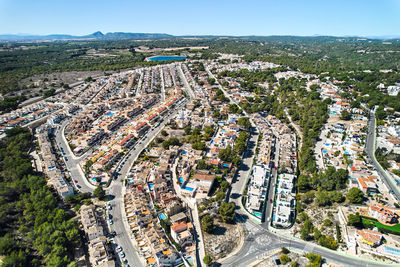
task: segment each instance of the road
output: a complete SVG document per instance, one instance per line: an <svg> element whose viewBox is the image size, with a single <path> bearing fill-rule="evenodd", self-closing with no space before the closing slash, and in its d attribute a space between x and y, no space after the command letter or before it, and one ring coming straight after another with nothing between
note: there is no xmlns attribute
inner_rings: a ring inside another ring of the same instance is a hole
<svg viewBox="0 0 400 267"><path fill-rule="evenodd" d="M330 262L334 262L346 266L387 266L387 265L367 260L330 250L296 238L272 231L269 226L270 216L272 205L269 201L266 208L266 222L260 225L258 222L253 221L249 214L244 209L241 203L242 194L248 179L253 158L253 147L257 140L252 133L248 148L243 158L243 162L238 172L237 178L233 183L230 197L230 201L234 202L237 206L237 215L236 219L242 226L246 233L246 238L242 248L237 254L222 262L222 266L233 266L244 267L249 265L257 259L267 255L275 249L283 247L293 250L303 252L312 252L321 255ZM273 170L271 183L269 193L269 198L271 198L275 187L275 180L277 172ZM278 144L275 154L276 159L278 156L279 146Z"/></svg>
<svg viewBox="0 0 400 267"><path fill-rule="evenodd" d="M62 148L65 154L64 157L64 161L69 172L74 186L76 189L84 193L91 192L95 189L95 186L89 183L86 178L82 170L79 165L79 163L90 151L90 150L80 157L75 157L69 146L67 141L65 137L65 128L69 122L69 120L66 120L56 129L55 134L56 143L60 150Z"/></svg>
<svg viewBox="0 0 400 267"><path fill-rule="evenodd" d="M250 131L251 135L247 149L243 157L242 164L233 182L230 196L230 200L236 204L237 208L237 215L236 219L242 226L246 233L246 238L240 251L235 255L223 261L221 266L248 266L257 259L263 257L273 250L278 248L285 247L302 252L312 252L321 255L330 262L334 262L346 266L388 266L381 263L360 258L331 250L299 239L291 236L287 236L281 233L275 233L275 230L270 229L271 214L274 205L267 200L266 207L266 219L264 223L255 222L249 213L244 210L241 200L247 183L252 166L258 135L257 129L253 127ZM277 174L277 172L274 168L271 175L269 190L267 199L273 198ZM275 162L278 162L279 154L279 140L277 135L275 155ZM230 100L237 104L231 97L216 80L219 87ZM215 76L207 69L208 74L215 79Z"/></svg>
<svg viewBox="0 0 400 267"><path fill-rule="evenodd" d="M376 170L383 181L390 191L396 198L398 200L400 200L400 189L395 183L393 179L382 167L377 160L375 156L376 133L376 120L374 111L370 111L370 115L368 123L368 131L366 143L366 151Z"/></svg>

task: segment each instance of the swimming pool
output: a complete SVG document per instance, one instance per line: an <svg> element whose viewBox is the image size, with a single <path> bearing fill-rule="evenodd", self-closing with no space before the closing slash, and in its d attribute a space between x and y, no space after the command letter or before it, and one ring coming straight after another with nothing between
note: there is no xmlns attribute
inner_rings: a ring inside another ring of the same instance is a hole
<svg viewBox="0 0 400 267"><path fill-rule="evenodd" d="M106 114L106 116L110 116L109 117L115 114L116 113L110 112Z"/></svg>
<svg viewBox="0 0 400 267"><path fill-rule="evenodd" d="M384 246L386 254L387 253L389 253L393 255L400 255L400 249L390 247Z"/></svg>
<svg viewBox="0 0 400 267"><path fill-rule="evenodd" d="M161 220L165 220L168 218L164 215L166 214L161 213L160 215L159 213L159 217Z"/></svg>
<svg viewBox="0 0 400 267"><path fill-rule="evenodd" d="M347 151L343 152L347 155L350 155L350 152Z"/></svg>
<svg viewBox="0 0 400 267"><path fill-rule="evenodd" d="M330 144L328 143L324 144L327 146L330 146Z"/></svg>
<svg viewBox="0 0 400 267"><path fill-rule="evenodd" d="M324 150L321 152L326 153L327 153L327 150Z"/></svg>
<svg viewBox="0 0 400 267"><path fill-rule="evenodd" d="M148 184L148 185L150 189L152 189L154 185L151 183Z"/></svg>
<svg viewBox="0 0 400 267"><path fill-rule="evenodd" d="M331 112L331 115L336 115L336 113L335 112Z"/></svg>
<svg viewBox="0 0 400 267"><path fill-rule="evenodd" d="M259 218L261 218L262 214L263 213L257 212L253 212L252 214Z"/></svg>
<svg viewBox="0 0 400 267"><path fill-rule="evenodd" d="M190 187L182 187L182 189L189 191L194 191L194 188Z"/></svg>
<svg viewBox="0 0 400 267"><path fill-rule="evenodd" d="M179 182L182 183L184 182L183 177L179 177Z"/></svg>
<svg viewBox="0 0 400 267"><path fill-rule="evenodd" d="M97 178L100 178L100 181L102 181L102 178L100 177L93 177L92 180L93 182L97 182Z"/></svg>

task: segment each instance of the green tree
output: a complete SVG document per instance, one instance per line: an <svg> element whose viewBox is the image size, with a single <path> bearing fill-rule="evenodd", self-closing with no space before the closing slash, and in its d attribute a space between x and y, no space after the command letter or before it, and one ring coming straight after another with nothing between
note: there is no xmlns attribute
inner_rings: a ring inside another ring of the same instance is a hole
<svg viewBox="0 0 400 267"><path fill-rule="evenodd" d="M28 261L27 256L25 252L21 250L16 251L11 252L11 254L7 255L2 261L2 267L7 267L28 266Z"/></svg>
<svg viewBox="0 0 400 267"><path fill-rule="evenodd" d="M353 203L358 204L362 202L364 197L364 193L359 189L355 187L354 187L350 189L346 196L349 202Z"/></svg>
<svg viewBox="0 0 400 267"><path fill-rule="evenodd" d="M222 202L220 207L219 209L219 213L222 219L225 223L231 223L234 221L235 213L235 205L232 201L231 203Z"/></svg>
<svg viewBox="0 0 400 267"><path fill-rule="evenodd" d="M318 244L325 247L335 250L337 249L338 245L337 241L332 236L328 235L327 236L323 235L318 239Z"/></svg>
<svg viewBox="0 0 400 267"><path fill-rule="evenodd" d="M304 203L308 204L312 203L315 197L315 193L313 191L309 191L307 192L302 195L301 194L301 199Z"/></svg>
<svg viewBox="0 0 400 267"><path fill-rule="evenodd" d="M212 259L210 255L208 253L204 256L203 261L207 266L211 264L212 263Z"/></svg>
<svg viewBox="0 0 400 267"><path fill-rule="evenodd" d="M338 191L332 191L330 192L329 193L329 197L332 202L340 203L343 202L344 198L342 193Z"/></svg>
<svg viewBox="0 0 400 267"><path fill-rule="evenodd" d="M309 260L309 264L311 264L306 266L317 266L319 267L321 264L322 260L322 256L317 254L315 254L311 252L310 252L306 254L306 258Z"/></svg>
<svg viewBox="0 0 400 267"><path fill-rule="evenodd" d="M208 233L212 233L215 228L214 221L210 214L205 214L207 215L202 216L201 220L201 224L202 230Z"/></svg>
<svg viewBox="0 0 400 267"><path fill-rule="evenodd" d="M285 254L283 254L280 256L280 260L281 264L285 265L286 264L290 262L291 260L289 256Z"/></svg>
<svg viewBox="0 0 400 267"><path fill-rule="evenodd" d="M308 218L307 218L302 225L300 229L300 234L302 239L305 240L309 240L310 238L310 234L313 230L313 225L310 219Z"/></svg>
<svg viewBox="0 0 400 267"><path fill-rule="evenodd" d="M221 201L225 198L225 195L223 191L218 191L216 194L216 201L220 202Z"/></svg>
<svg viewBox="0 0 400 267"><path fill-rule="evenodd" d="M166 136L169 134L164 130L162 130L161 133L161 135Z"/></svg>
<svg viewBox="0 0 400 267"><path fill-rule="evenodd" d="M347 111L345 110L341 112L340 119L348 121L349 120L351 120L351 114Z"/></svg>
<svg viewBox="0 0 400 267"><path fill-rule="evenodd" d="M316 193L316 197L315 200L319 207L320 206L325 206L330 204L330 198L328 192L325 190L321 191L319 191Z"/></svg>
<svg viewBox="0 0 400 267"><path fill-rule="evenodd" d="M230 185L229 182L225 181L222 181L220 185L221 190L224 192L226 192Z"/></svg>
<svg viewBox="0 0 400 267"><path fill-rule="evenodd" d="M93 193L93 195L99 199L99 200L103 200L105 196L105 192L102 186L98 185L100 186L97 186Z"/></svg>
<svg viewBox="0 0 400 267"><path fill-rule="evenodd" d="M362 226L362 219L359 213L358 212L355 214L349 214L348 217L348 225L354 226L358 228Z"/></svg>
<svg viewBox="0 0 400 267"><path fill-rule="evenodd" d="M249 129L251 127L251 123L248 117L242 117L238 119L238 125L243 128L245 129Z"/></svg>

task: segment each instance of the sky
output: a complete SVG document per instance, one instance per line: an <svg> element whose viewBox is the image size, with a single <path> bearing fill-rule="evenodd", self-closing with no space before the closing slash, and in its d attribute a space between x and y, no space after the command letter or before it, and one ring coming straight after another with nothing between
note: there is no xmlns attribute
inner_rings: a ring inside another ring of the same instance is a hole
<svg viewBox="0 0 400 267"><path fill-rule="evenodd" d="M0 34L63 34L84 35L99 31L104 33L111 32L164 33L176 35L234 35L238 36L249 35L296 35L305 36L320 35L343 36L386 36L391 35L400 36L400 0L256 0L201 0L195 1L187 0L183 1L179 0L78 0L0 0Z"/></svg>

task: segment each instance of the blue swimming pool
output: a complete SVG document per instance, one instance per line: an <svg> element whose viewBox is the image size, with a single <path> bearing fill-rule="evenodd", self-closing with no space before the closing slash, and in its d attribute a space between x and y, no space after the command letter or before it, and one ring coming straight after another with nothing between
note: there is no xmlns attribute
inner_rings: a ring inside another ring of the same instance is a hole
<svg viewBox="0 0 400 267"><path fill-rule="evenodd" d="M110 112L106 114L106 116L110 116L109 117L115 114L116 113Z"/></svg>
<svg viewBox="0 0 400 267"><path fill-rule="evenodd" d="M321 152L326 153L327 153L327 150L324 150Z"/></svg>
<svg viewBox="0 0 400 267"><path fill-rule="evenodd" d="M399 257L400 253L400 249L390 247L386 246L384 246L386 254L387 253L389 253L393 255L398 255Z"/></svg>
<svg viewBox="0 0 400 267"><path fill-rule="evenodd" d="M152 189L154 185L151 183L148 184L148 185L150 189Z"/></svg>
<svg viewBox="0 0 400 267"><path fill-rule="evenodd" d="M168 218L164 215L166 214L161 213L160 215L159 213L159 217L161 220L165 220Z"/></svg>
<svg viewBox="0 0 400 267"><path fill-rule="evenodd" d="M94 182L98 182L97 181L96 179L99 177L96 177L92 178L93 183ZM102 180L101 176L100 178L100 182Z"/></svg>
<svg viewBox="0 0 400 267"><path fill-rule="evenodd" d="M261 218L262 214L263 213L257 212L253 212L252 214L259 218Z"/></svg>
<svg viewBox="0 0 400 267"><path fill-rule="evenodd" d="M327 146L330 146L330 144L328 143L324 144Z"/></svg>
<svg viewBox="0 0 400 267"><path fill-rule="evenodd" d="M151 61L162 61L179 60L184 60L187 58L184 56L155 56L148 59Z"/></svg>
<svg viewBox="0 0 400 267"><path fill-rule="evenodd" d="M182 187L182 189L189 191L194 191L194 188L190 187Z"/></svg>
<svg viewBox="0 0 400 267"><path fill-rule="evenodd" d="M350 152L347 151L343 152L347 155L350 155Z"/></svg>
<svg viewBox="0 0 400 267"><path fill-rule="evenodd" d="M331 115L336 115L336 113L335 112L331 112Z"/></svg>
<svg viewBox="0 0 400 267"><path fill-rule="evenodd" d="M179 182L181 183L185 182L184 181L183 177L179 177Z"/></svg>

